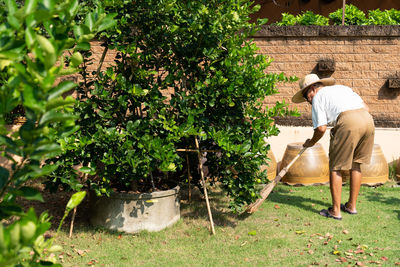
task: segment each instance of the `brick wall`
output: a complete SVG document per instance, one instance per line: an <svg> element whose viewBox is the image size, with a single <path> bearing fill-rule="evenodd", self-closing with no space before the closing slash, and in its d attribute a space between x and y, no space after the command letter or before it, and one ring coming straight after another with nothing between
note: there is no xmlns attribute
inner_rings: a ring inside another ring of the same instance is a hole
<svg viewBox="0 0 400 267"><path fill-rule="evenodd" d="M361 96L368 105L373 116L377 127L400 127L400 88L389 88L388 78L400 77L400 26L293 26L289 27L269 26L264 26L254 39L262 54L272 57L274 61L266 71L271 72L283 72L288 76L294 75L300 78L309 73L315 73L322 77L333 77L339 83L350 87ZM284 125L311 126L311 108L309 104L303 103L295 105L291 104L291 107L297 107L302 114L301 118L277 118L277 123ZM278 84L279 94L266 97L264 104L268 106L281 99L289 102L292 96L299 88L297 82L292 84ZM318 63L321 59L330 62L334 62L335 71L320 71Z"/></svg>

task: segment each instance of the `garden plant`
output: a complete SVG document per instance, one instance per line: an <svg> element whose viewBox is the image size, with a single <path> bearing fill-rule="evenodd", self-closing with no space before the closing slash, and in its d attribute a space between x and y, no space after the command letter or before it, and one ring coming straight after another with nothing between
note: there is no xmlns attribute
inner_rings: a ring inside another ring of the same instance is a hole
<svg viewBox="0 0 400 267"><path fill-rule="evenodd" d="M345 18L344 25L400 25L400 10L393 9L380 11L380 9L372 10L368 11L368 15L354 5L350 4L345 6ZM300 14L296 16L288 13L282 13L282 19L272 25L282 26L305 25L309 25L326 26L330 24L337 25L341 25L342 21L343 9L339 9L327 15L328 17L313 13L312 11L307 11Z"/></svg>
<svg viewBox="0 0 400 267"><path fill-rule="evenodd" d="M46 212L38 217L32 208L25 212L17 202L17 198L32 200L43 201L40 192L26 184L57 169L56 165L43 164L44 160L61 152L60 145L57 141L61 136L67 136L79 128L73 124L76 116L72 114L74 98L61 96L76 86L73 82L56 80L68 74L76 73L83 59L80 52L90 48L89 40L99 32L113 25L112 15L106 15L102 9L95 9L88 13L83 24L75 24L75 17L80 3L75 0L58 3L54 1L30 0L24 1L23 5L15 1L9 0L1 7L0 46L0 68L2 73L0 83L0 142L1 156L6 158L12 163L10 168L0 167L0 266L39 266L55 263L55 257L49 253L61 248L53 244L53 239L45 239L43 234L51 227ZM5 118L17 107L22 107L27 120L15 133L10 133L5 124ZM66 214L80 203L86 193L83 192L73 196L68 204Z"/></svg>
<svg viewBox="0 0 400 267"><path fill-rule="evenodd" d="M277 93L276 83L294 81L295 77L287 77L283 74L265 72L272 59L257 54L258 49L250 38L259 28L260 23L250 23L249 15L258 9L249 1L167 1L112 1L112 5L104 4L107 11L117 13L118 26L106 32L102 39L107 51L112 49L116 51L115 65L98 72L90 72L88 67L92 62L88 53L84 60L84 66L81 73L83 81L77 90L79 100L74 109L80 117L75 121L81 128L70 136L59 138L64 153L48 161L62 166L49 177L49 186L54 188L61 184L72 189L89 188L98 195L121 191L146 192L165 189L187 180L187 166L189 162L193 182L201 188L197 154L178 151L178 149L195 149L195 137L200 141L200 149L212 151L203 155L211 177L218 180L231 198L231 207L239 212L244 204L253 202L259 196L256 185L267 181L267 173L259 171L259 167L268 163L267 153L269 149L267 138L280 133L273 120L274 116L297 115L296 111L290 111L285 103L278 102L272 107L263 107L263 100L270 95Z"/></svg>

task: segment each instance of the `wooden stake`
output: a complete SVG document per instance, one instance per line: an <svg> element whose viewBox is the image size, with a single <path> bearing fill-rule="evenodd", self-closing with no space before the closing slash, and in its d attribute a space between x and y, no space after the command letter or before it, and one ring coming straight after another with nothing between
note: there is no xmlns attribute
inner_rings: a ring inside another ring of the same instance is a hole
<svg viewBox="0 0 400 267"><path fill-rule="evenodd" d="M198 141L197 136L195 136L195 142L198 155L199 165L200 172L203 185L204 193L206 201L208 213L210 221L211 229L213 235L215 235L215 232L213 220L210 206L207 192L206 183L204 178L203 167L201 159L201 156L200 149Z"/></svg>
<svg viewBox="0 0 400 267"><path fill-rule="evenodd" d="M188 173L188 199L190 203L191 201L191 177L190 168L189 157L187 153L186 154L187 165Z"/></svg>
<svg viewBox="0 0 400 267"><path fill-rule="evenodd" d="M342 15L342 25L344 25L345 19L345 14L346 0L343 0Z"/></svg>
<svg viewBox="0 0 400 267"><path fill-rule="evenodd" d="M70 239L72 236L72 235L74 223L76 212L76 206L73 210L73 213L70 226L69 237Z"/></svg>

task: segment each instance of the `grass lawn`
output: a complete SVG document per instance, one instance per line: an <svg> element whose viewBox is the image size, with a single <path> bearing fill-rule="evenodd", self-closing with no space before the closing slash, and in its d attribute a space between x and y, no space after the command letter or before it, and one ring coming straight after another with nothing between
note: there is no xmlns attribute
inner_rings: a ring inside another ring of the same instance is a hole
<svg viewBox="0 0 400 267"><path fill-rule="evenodd" d="M64 225L64 230L55 242L62 245L65 250L59 257L64 266L330 266L334 265L353 266L391 266L400 265L400 187L395 187L395 183L391 182L376 188L362 186L357 209L359 214L353 215L342 213L343 221L329 219L318 215L318 211L330 205L329 186L290 187L283 185L278 185L256 213L248 216L237 216L228 211L225 196L220 192L210 192L211 202L216 229L216 236L210 235L205 201L198 198L193 200L191 206L183 199L181 206L181 219L177 224L163 231L154 233L144 232L135 235L118 233L90 227L85 223L77 224L72 238L68 238L68 223ZM348 198L349 186L343 186L343 203Z"/></svg>

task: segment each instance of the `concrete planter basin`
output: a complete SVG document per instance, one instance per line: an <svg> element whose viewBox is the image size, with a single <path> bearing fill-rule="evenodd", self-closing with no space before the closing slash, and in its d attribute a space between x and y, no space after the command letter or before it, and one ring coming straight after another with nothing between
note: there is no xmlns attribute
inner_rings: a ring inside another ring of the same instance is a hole
<svg viewBox="0 0 400 267"><path fill-rule="evenodd" d="M153 232L161 230L172 225L179 220L180 216L179 185L174 188L169 190L150 193L114 193L109 197L103 196L99 197L95 196L91 196L90 203L91 216L90 217L90 223L95 226L100 226L107 229L129 233L135 233L144 230Z"/></svg>

